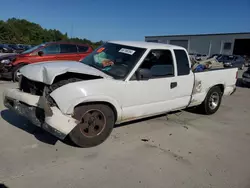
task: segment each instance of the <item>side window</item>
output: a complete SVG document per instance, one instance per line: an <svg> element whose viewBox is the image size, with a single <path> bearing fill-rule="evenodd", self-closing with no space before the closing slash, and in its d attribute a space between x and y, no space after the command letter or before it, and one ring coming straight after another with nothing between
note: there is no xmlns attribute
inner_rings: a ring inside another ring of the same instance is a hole
<svg viewBox="0 0 250 188"><path fill-rule="evenodd" d="M171 51L167 50L152 50L147 56L139 68L145 69L149 69L152 75L152 78L167 77L173 77L174 75L174 68L172 55Z"/></svg>
<svg viewBox="0 0 250 188"><path fill-rule="evenodd" d="M89 48L90 47L84 46L80 46L79 44L78 48L78 52L87 52Z"/></svg>
<svg viewBox="0 0 250 188"><path fill-rule="evenodd" d="M53 44L48 46L47 46L44 48L42 50L44 54L58 54L60 51L60 46L57 44Z"/></svg>
<svg viewBox="0 0 250 188"><path fill-rule="evenodd" d="M67 53L77 53L77 49L76 45L70 44L60 44L60 49L61 49L60 53L62 54Z"/></svg>
<svg viewBox="0 0 250 188"><path fill-rule="evenodd" d="M187 75L189 75L190 71L190 67L187 55L185 51L183 50L174 50L175 55L176 59L177 66L178 76Z"/></svg>

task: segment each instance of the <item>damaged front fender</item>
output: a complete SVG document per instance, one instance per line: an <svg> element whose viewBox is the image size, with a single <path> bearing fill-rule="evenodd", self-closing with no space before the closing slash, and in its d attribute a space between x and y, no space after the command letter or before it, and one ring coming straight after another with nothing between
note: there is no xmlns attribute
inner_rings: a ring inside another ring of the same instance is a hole
<svg viewBox="0 0 250 188"><path fill-rule="evenodd" d="M101 94L103 92L97 92L100 93L99 95L94 94L93 90L90 89L89 86L91 87L94 85L93 82L96 82L92 80L93 81L86 81L74 83L71 83L58 88L51 93L50 95L53 99L60 110L65 114L72 115L76 106L83 103L88 103L92 102L96 103L100 102L101 103L107 103L114 107L116 111L117 117L117 121L119 121L121 117L122 111L121 107L118 102L113 98L109 96L103 95ZM102 81L105 86L105 80L102 80ZM87 84L91 82L89 85Z"/></svg>

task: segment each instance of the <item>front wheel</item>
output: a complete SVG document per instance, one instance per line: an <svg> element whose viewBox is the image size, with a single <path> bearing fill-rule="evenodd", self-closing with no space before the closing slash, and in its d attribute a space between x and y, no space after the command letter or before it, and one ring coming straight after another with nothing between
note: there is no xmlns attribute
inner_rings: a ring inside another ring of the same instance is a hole
<svg viewBox="0 0 250 188"><path fill-rule="evenodd" d="M25 67L25 64L20 64L22 65L17 65L17 66L13 68L12 73L12 78L13 82L18 82L20 78L21 75L20 70L24 65Z"/></svg>
<svg viewBox="0 0 250 188"><path fill-rule="evenodd" d="M115 122L115 118L113 110L108 106L103 104L89 104L91 105L87 105L79 106L75 108L73 117L79 121L78 125L69 133L69 137L76 145L84 148L96 146L100 144L106 140L110 134L113 128Z"/></svg>
<svg viewBox="0 0 250 188"><path fill-rule="evenodd" d="M216 86L212 88L211 88L207 94L207 95L205 99L201 105L200 104L199 108L204 114L209 115L214 114L219 108L221 103L222 97L222 92L220 88Z"/></svg>

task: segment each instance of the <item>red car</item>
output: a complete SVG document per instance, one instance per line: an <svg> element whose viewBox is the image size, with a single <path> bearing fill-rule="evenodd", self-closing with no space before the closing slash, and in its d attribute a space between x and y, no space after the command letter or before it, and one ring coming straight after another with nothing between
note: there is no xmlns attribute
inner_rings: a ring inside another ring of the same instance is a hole
<svg viewBox="0 0 250 188"><path fill-rule="evenodd" d="M65 42L49 42L34 47L25 51L20 54L14 55L4 56L4 58L0 58L0 77L3 78L9 79L13 79L13 81L18 81L18 72L20 68L28 64L36 63L40 62L49 61L64 60L75 61L79 61L84 58L88 55L94 50L91 46L85 44L81 44Z"/></svg>

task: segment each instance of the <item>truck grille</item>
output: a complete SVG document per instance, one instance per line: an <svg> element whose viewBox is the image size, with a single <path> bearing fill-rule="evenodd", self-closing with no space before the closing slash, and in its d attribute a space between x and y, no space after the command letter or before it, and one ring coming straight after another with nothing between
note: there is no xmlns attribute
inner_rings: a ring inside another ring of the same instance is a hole
<svg viewBox="0 0 250 188"><path fill-rule="evenodd" d="M23 76L22 76L19 86L21 91L35 95L43 96L43 92L45 85L44 83L34 81L30 80L27 78Z"/></svg>

